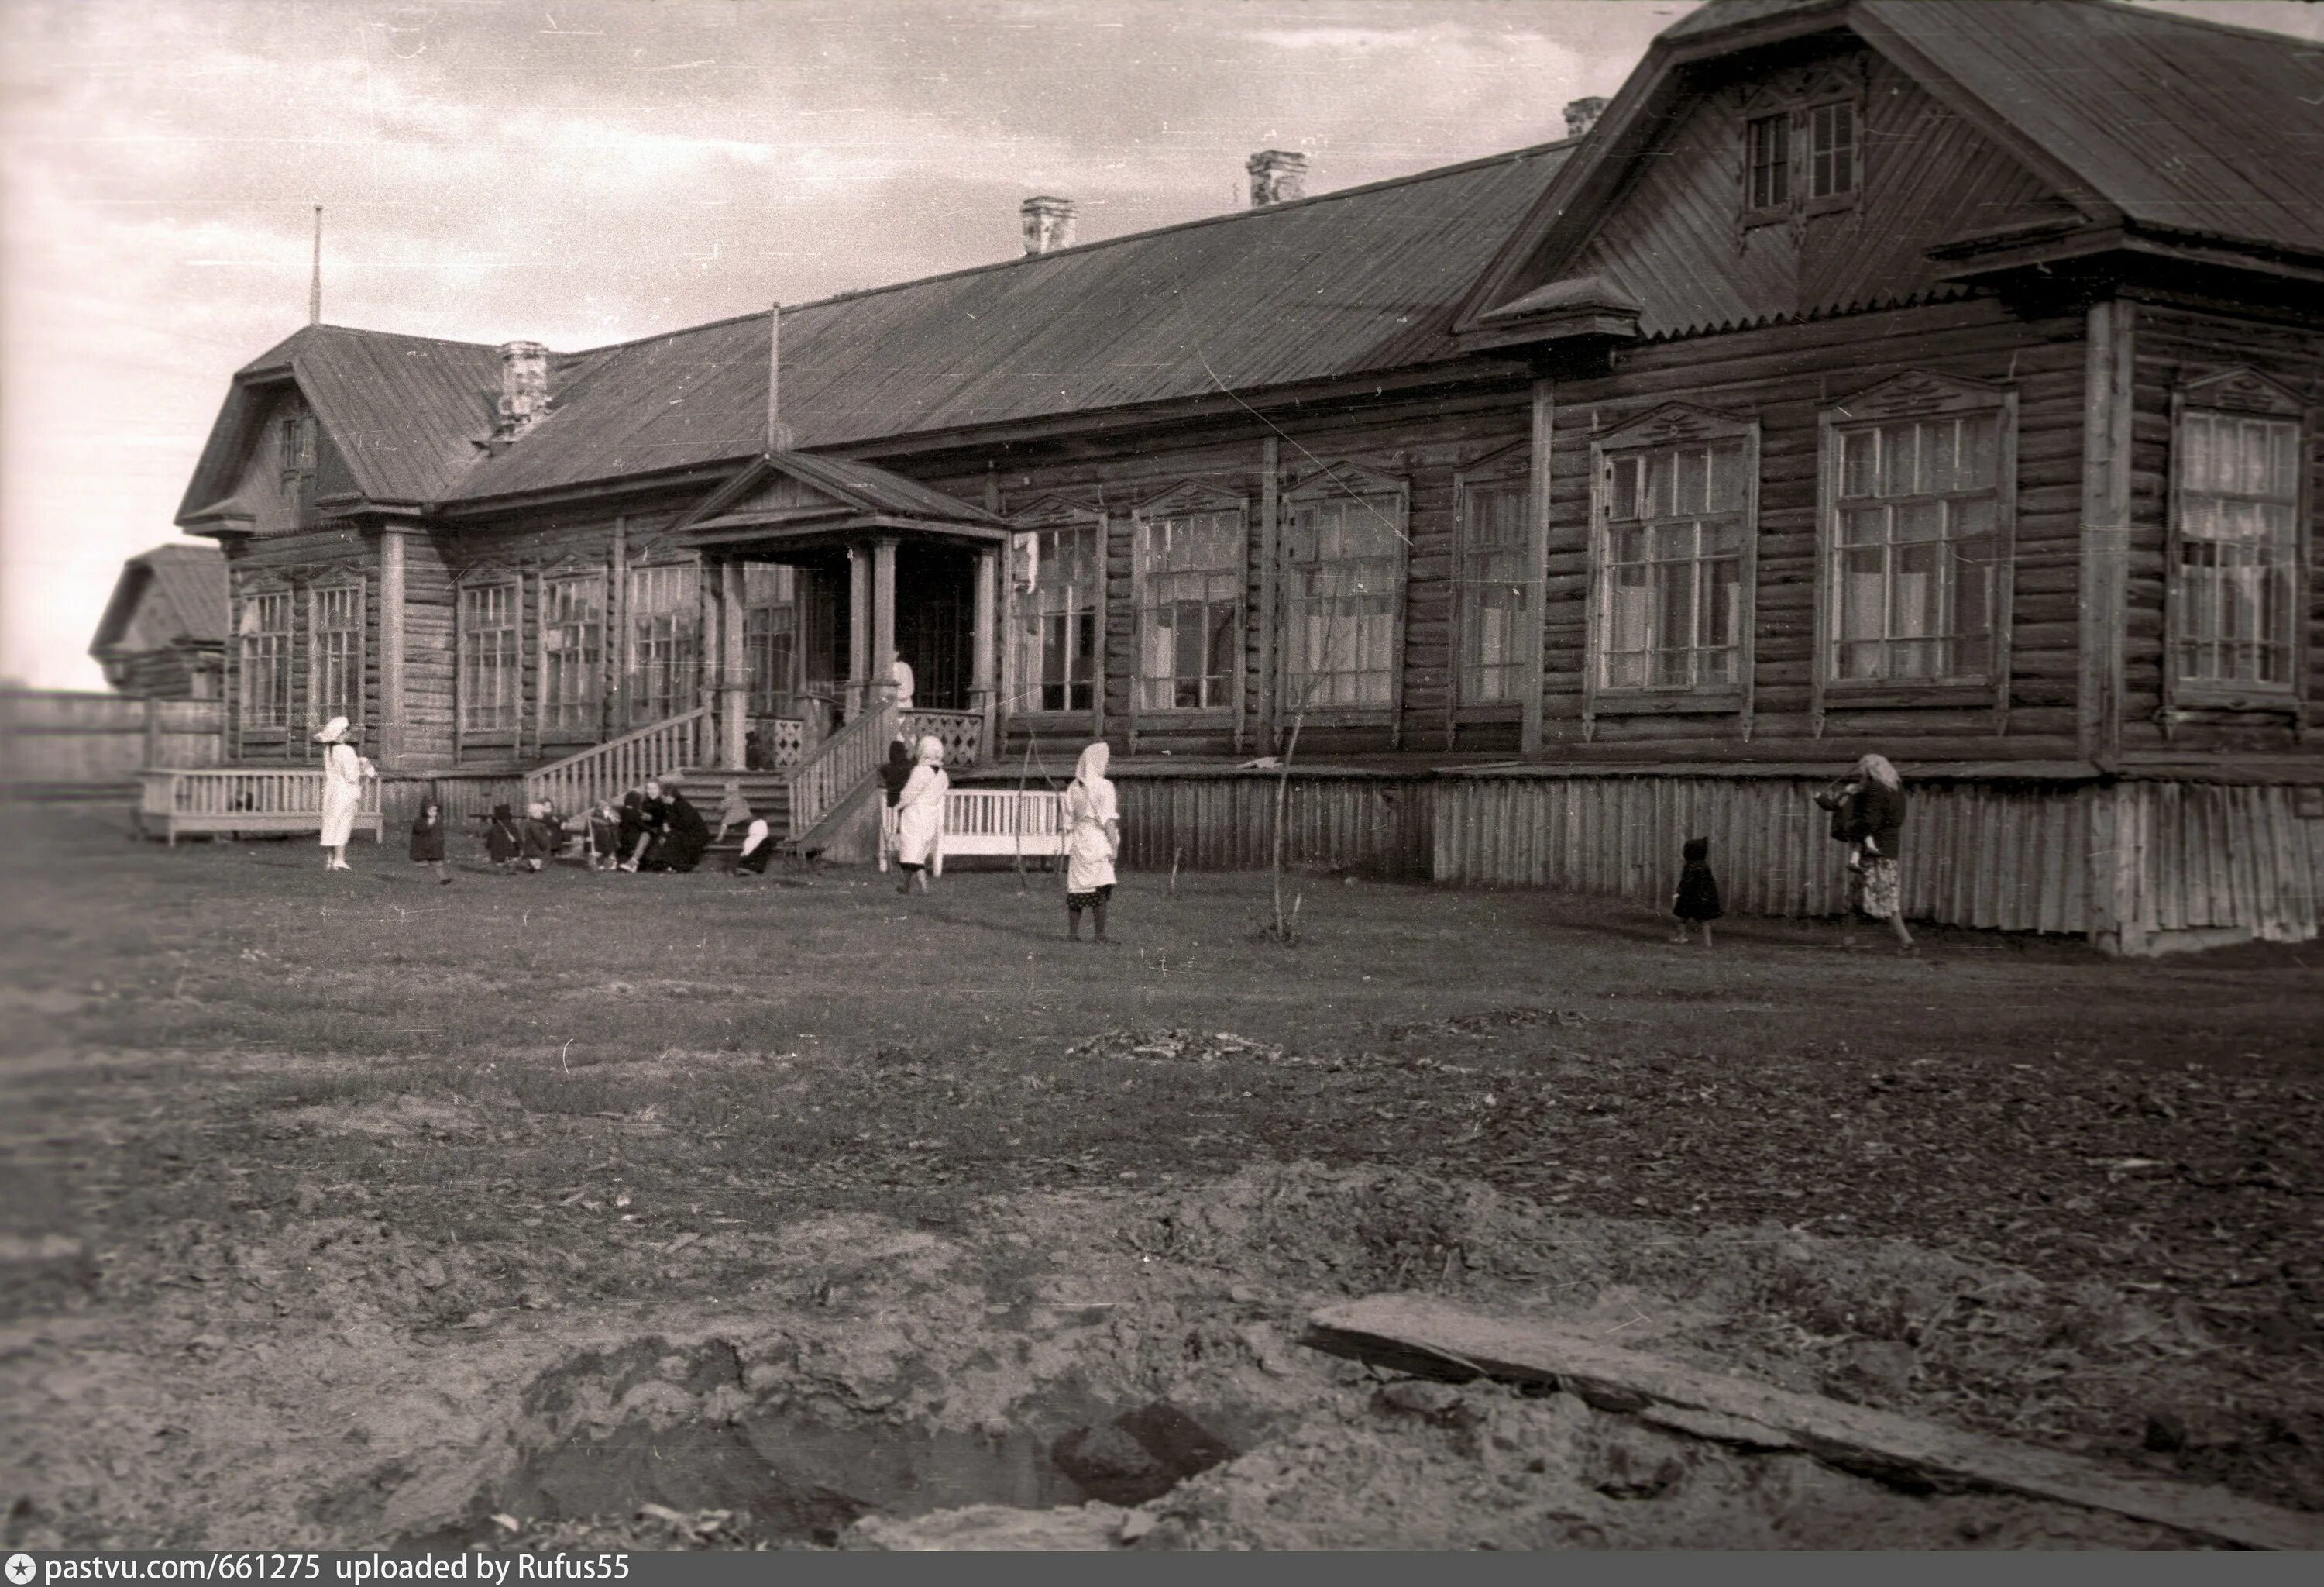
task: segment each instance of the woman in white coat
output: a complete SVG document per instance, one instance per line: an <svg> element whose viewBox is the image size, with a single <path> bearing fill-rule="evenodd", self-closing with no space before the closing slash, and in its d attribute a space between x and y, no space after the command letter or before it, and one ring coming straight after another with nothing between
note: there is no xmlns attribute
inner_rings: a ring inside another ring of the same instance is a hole
<svg viewBox="0 0 2324 1587"><path fill-rule="evenodd" d="M1104 775L1110 761L1110 748L1101 741L1086 746L1077 760L1075 777L1065 795L1064 815L1067 828L1067 878L1068 939L1079 940L1082 910L1093 911L1095 942L1111 942L1106 930L1107 909L1115 881L1114 863L1120 845L1115 785Z"/></svg>
<svg viewBox="0 0 2324 1587"><path fill-rule="evenodd" d="M898 798L897 846L899 862L905 879L898 890L928 892L927 867L935 858L941 840L945 804L950 780L943 769L944 749L941 740L930 734L919 740L916 766Z"/></svg>
<svg viewBox="0 0 2324 1587"><path fill-rule="evenodd" d="M364 780L377 773L354 749L347 718L335 715L316 736L317 741L328 746L325 752L320 844L327 851L327 870L349 871L345 853L360 805Z"/></svg>

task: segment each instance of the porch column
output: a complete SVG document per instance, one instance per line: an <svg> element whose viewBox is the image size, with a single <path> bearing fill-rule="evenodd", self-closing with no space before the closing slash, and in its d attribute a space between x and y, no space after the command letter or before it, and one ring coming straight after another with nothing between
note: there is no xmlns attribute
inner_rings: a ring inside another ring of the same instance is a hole
<svg viewBox="0 0 2324 1587"><path fill-rule="evenodd" d="M882 538L872 543L872 569L871 654L866 704L895 701L891 660L895 651L896 539Z"/></svg>
<svg viewBox="0 0 2324 1587"><path fill-rule="evenodd" d="M748 662L744 648L744 609L745 567L739 559L730 559L719 564L719 678L717 724L720 761L724 769L735 770L744 767L749 684Z"/></svg>
<svg viewBox="0 0 2324 1587"><path fill-rule="evenodd" d="M384 525L380 529L379 553L378 660L379 692L376 762L386 770L401 769L406 738L405 670L406 535L411 531L402 526Z"/></svg>
<svg viewBox="0 0 2324 1587"><path fill-rule="evenodd" d="M848 675L844 686L843 720L851 721L862 711L868 697L864 688L872 673L869 658L872 646L872 553L868 543L857 542L849 547L849 643Z"/></svg>
<svg viewBox="0 0 2324 1587"><path fill-rule="evenodd" d="M997 719L999 687L997 676L1000 549L989 547L978 549L975 560L971 704L982 717L979 763L991 764L998 751Z"/></svg>

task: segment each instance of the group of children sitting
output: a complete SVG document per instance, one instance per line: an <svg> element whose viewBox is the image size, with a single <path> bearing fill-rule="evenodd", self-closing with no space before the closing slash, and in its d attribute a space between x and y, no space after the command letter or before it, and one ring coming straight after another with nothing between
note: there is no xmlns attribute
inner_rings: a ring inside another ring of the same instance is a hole
<svg viewBox="0 0 2324 1587"><path fill-rule="evenodd" d="M772 851L766 821L754 817L735 783L729 783L715 834L673 780L650 780L616 802L609 798L568 819L546 801L528 803L520 817L508 803L497 804L484 820L485 853L496 869L540 872L550 859L576 848L587 868L596 871L691 872L718 835L737 826L745 831L745 846L736 868L762 874ZM409 854L412 862L429 865L441 883L453 881L446 860L445 821L440 804L431 799L424 804L410 830Z"/></svg>

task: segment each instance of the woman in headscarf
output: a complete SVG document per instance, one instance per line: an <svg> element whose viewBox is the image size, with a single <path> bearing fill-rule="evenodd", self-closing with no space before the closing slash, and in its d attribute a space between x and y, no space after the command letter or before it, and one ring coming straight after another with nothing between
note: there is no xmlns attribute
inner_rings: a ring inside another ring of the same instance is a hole
<svg viewBox="0 0 2324 1587"><path fill-rule="evenodd" d="M1818 804L1833 812L1831 835L1850 844L1848 864L1849 899L1842 941L1852 947L1857 916L1890 926L1901 953L1913 952L1914 942L1904 920L1901 905L1900 846L1907 804L1900 774L1884 756L1868 752L1841 784L1817 796Z"/></svg>
<svg viewBox="0 0 2324 1587"><path fill-rule="evenodd" d="M1064 815L1066 825L1068 937L1078 941L1083 909L1093 910L1095 942L1110 942L1106 927L1107 908L1115 881L1114 863L1120 844L1115 787L1105 775L1111 756L1108 745L1099 741L1087 745L1078 757L1074 779L1065 795Z"/></svg>
<svg viewBox="0 0 2324 1587"><path fill-rule="evenodd" d="M364 778L376 774L349 742L353 736L346 717L335 715L315 737L317 742L326 744L319 842L327 850L327 870L349 871L345 853L360 805Z"/></svg>
<svg viewBox="0 0 2324 1587"><path fill-rule="evenodd" d="M903 789L916 768L915 746L909 739L899 736L890 743L888 760L880 770L885 808L882 814L881 866L884 870L895 842L896 812Z"/></svg>
<svg viewBox="0 0 2324 1587"><path fill-rule="evenodd" d="M944 748L941 739L932 735L920 739L915 766L899 798L897 829L898 857L905 879L898 890L928 892L927 867L936 857L941 839L945 797L950 782L944 770Z"/></svg>

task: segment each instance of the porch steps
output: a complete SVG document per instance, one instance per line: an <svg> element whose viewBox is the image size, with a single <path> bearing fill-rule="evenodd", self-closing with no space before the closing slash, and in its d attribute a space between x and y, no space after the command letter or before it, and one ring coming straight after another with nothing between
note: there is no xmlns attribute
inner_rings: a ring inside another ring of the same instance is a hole
<svg viewBox="0 0 2324 1587"><path fill-rule="evenodd" d="M678 775L687 796L715 831L726 782L736 782L753 816L766 820L779 850L788 847L789 809L788 771L785 770L729 771L712 769L689 769ZM713 843L705 863L722 869L741 853L745 827L733 827Z"/></svg>

